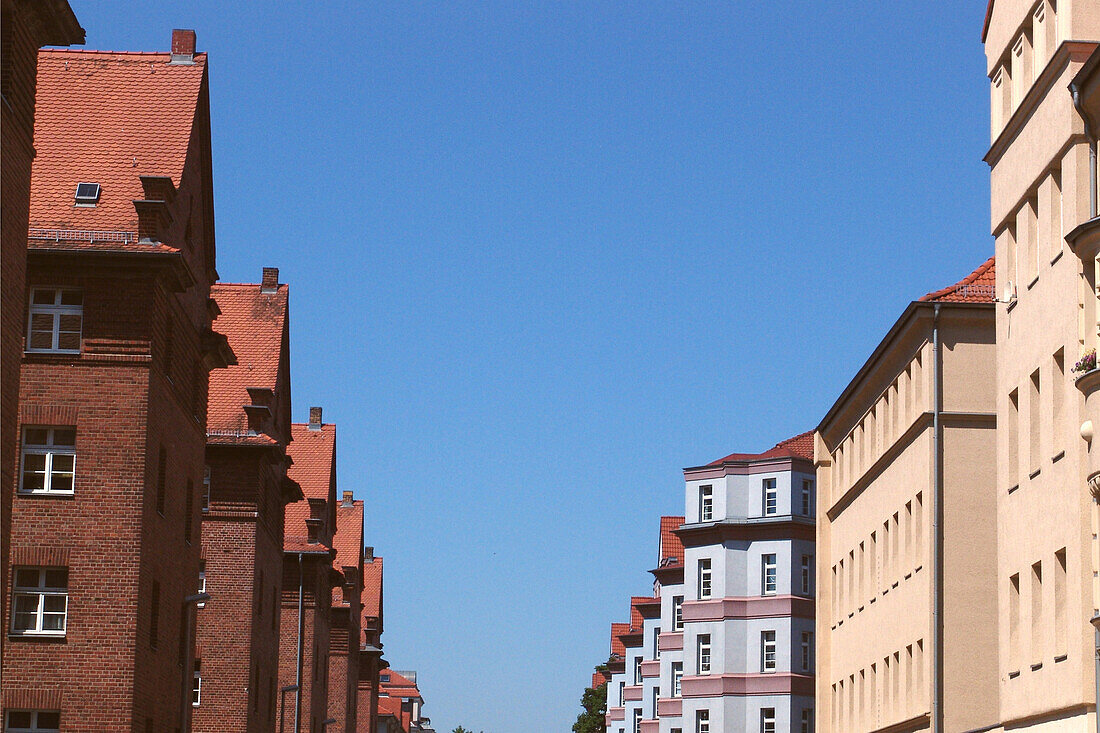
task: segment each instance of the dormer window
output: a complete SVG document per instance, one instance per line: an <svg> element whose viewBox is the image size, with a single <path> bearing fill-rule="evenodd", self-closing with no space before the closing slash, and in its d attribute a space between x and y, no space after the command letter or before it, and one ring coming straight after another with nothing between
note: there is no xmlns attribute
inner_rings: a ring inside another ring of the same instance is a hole
<svg viewBox="0 0 1100 733"><path fill-rule="evenodd" d="M75 206L80 207L95 207L98 201L100 194L100 185L97 183L85 183L78 183L75 195Z"/></svg>

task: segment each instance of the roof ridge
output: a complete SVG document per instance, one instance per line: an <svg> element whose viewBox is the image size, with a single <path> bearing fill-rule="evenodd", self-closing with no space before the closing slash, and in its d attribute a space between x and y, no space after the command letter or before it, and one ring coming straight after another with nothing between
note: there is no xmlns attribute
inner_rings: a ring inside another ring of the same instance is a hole
<svg viewBox="0 0 1100 733"><path fill-rule="evenodd" d="M51 48L47 47L39 50L39 55L104 55L127 56L156 56L171 57L172 53L168 51L125 51L101 49L75 48ZM207 52L200 52L196 51L193 55L194 57L207 56Z"/></svg>
<svg viewBox="0 0 1100 733"><path fill-rule="evenodd" d="M979 278L988 273L995 263L995 256L991 256L968 275L961 280L944 288L928 293L920 298L918 302L930 302L938 300L967 288L967 286L974 285ZM972 295L968 293L961 296L970 298L972 302L984 302L979 293ZM991 293L988 300L992 300L993 295Z"/></svg>

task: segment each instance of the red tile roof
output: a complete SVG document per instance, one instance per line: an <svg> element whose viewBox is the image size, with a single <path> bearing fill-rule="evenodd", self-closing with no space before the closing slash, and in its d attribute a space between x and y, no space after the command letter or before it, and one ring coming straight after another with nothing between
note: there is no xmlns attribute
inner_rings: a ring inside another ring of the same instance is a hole
<svg viewBox="0 0 1100 733"><path fill-rule="evenodd" d="M950 286L927 294L919 299L922 302L991 303L995 297L996 278L995 273L995 258L991 257L962 280Z"/></svg>
<svg viewBox="0 0 1100 733"><path fill-rule="evenodd" d="M338 569L345 567L355 567L358 571L363 550L363 529L364 507L363 502L356 500L350 506L341 501L337 506L336 519L336 532L333 538L333 544L337 554L333 565ZM343 601L343 588L333 588L332 606L350 607L350 603Z"/></svg>
<svg viewBox="0 0 1100 733"><path fill-rule="evenodd" d="M659 555L659 567L664 567L672 565L683 564L685 555L683 544L674 531L684 523L685 517L681 516L662 516L660 526Z"/></svg>
<svg viewBox="0 0 1100 733"><path fill-rule="evenodd" d="M207 431L209 436L216 436L215 442L224 442L248 435L248 421L243 406L252 403L247 388L262 388L274 390L278 387L279 369L283 350L290 347L285 341L288 309L288 286L280 285L274 293L262 293L259 284L219 284L212 285L211 294L221 311L213 326L214 331L225 335L236 358L236 364L210 371Z"/></svg>
<svg viewBox="0 0 1100 733"><path fill-rule="evenodd" d="M813 460L813 439L814 431L809 431L779 442L772 448L762 453L756 454L734 453L712 462L707 466L719 466L726 462L792 457Z"/></svg>
<svg viewBox="0 0 1100 733"><path fill-rule="evenodd" d="M612 656L616 656L625 657L625 646L621 641L620 636L629 632L630 628L630 623L611 623L611 642L610 651Z"/></svg>
<svg viewBox="0 0 1100 733"><path fill-rule="evenodd" d="M375 556L372 562L364 562L363 576L364 574L362 602L364 607L364 618L379 618L382 614L383 578L383 557Z"/></svg>
<svg viewBox="0 0 1100 733"><path fill-rule="evenodd" d="M326 514L330 517L335 517L335 455L336 425L327 422L318 430L311 430L308 424L291 424L292 441L287 448L287 453L293 461L287 472L288 478L296 482L301 488L305 499L286 504L284 522L284 551L300 551L303 544L316 550L318 545L308 545L306 520L310 517L309 499L322 499L328 503Z"/></svg>
<svg viewBox="0 0 1100 733"><path fill-rule="evenodd" d="M631 597L630 611L631 627L631 632L641 632L643 628L643 616L637 605L650 603L656 600L651 596L646 597Z"/></svg>
<svg viewBox="0 0 1100 733"><path fill-rule="evenodd" d="M206 54L195 54L194 64L169 64L171 57L168 53L124 53L78 50L43 50L39 52L34 137L36 153L33 165L30 217L30 228L137 233L138 219L133 201L145 198L139 175L168 176L178 188L192 137L206 69ZM101 191L96 207L74 207L74 192L79 182L100 183ZM74 241L69 247L120 249L118 241L94 245ZM150 251L150 247L134 243L120 247Z"/></svg>
<svg viewBox="0 0 1100 733"><path fill-rule="evenodd" d="M389 681L385 682L380 681L379 686L380 692L384 692L394 698L417 699L422 699L420 692L416 684L408 678L398 672L391 669L383 672L382 675L389 674Z"/></svg>

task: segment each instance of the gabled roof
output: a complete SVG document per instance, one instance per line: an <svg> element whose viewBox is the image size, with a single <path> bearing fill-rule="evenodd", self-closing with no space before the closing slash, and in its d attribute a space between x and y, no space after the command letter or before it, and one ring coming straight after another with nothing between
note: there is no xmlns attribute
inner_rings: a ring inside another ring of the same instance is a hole
<svg viewBox="0 0 1100 733"><path fill-rule="evenodd" d="M920 298L919 302L989 303L995 299L996 278L995 269L995 258L991 257L960 281L945 288L927 294Z"/></svg>
<svg viewBox="0 0 1100 733"><path fill-rule="evenodd" d="M363 591L362 598L364 618L378 618L382 616L383 564L383 557L375 556L372 561L364 561L363 572Z"/></svg>
<svg viewBox="0 0 1100 733"><path fill-rule="evenodd" d="M288 307L288 286L280 284L274 293L263 293L259 284L219 284L212 285L211 294L220 312L213 325L215 331L225 335L236 359L236 363L210 372L207 434L217 442L235 442L248 436L248 419L243 406L252 403L248 388L261 388L274 391L278 388L279 370L283 350L290 347L285 341Z"/></svg>
<svg viewBox="0 0 1100 733"><path fill-rule="evenodd" d="M630 623L611 623L611 642L610 651L612 656L625 657L625 646L621 640L620 637L630 631Z"/></svg>
<svg viewBox="0 0 1100 733"><path fill-rule="evenodd" d="M286 475L301 487L305 499L286 504L284 519L284 551L302 551L303 545L316 551L320 545L309 545L306 521L310 516L309 499L323 500L327 503L326 512L330 526L335 519L335 460L336 426L330 423L320 425L320 430L311 430L308 424L291 424L292 441L286 449L292 461Z"/></svg>
<svg viewBox="0 0 1100 733"><path fill-rule="evenodd" d="M358 571L363 551L363 529L364 507L362 500L354 500L349 505L342 501L338 503L336 513L336 532L333 538L333 545L336 552L335 567L339 569L346 567L355 567ZM350 607L350 603L343 600L343 589L333 588L332 606Z"/></svg>
<svg viewBox="0 0 1100 733"><path fill-rule="evenodd" d="M656 599L650 596L646 597L631 597L630 609L631 627L631 632L642 632L644 617L638 606L651 603Z"/></svg>
<svg viewBox="0 0 1100 733"><path fill-rule="evenodd" d="M382 675L389 674L389 681L380 681L379 685L380 691L384 692L393 698L416 699L422 699L420 692L415 682L398 672L391 669L383 672Z"/></svg>
<svg viewBox="0 0 1100 733"><path fill-rule="evenodd" d="M32 168L30 228L123 232L137 233L138 217L133 201L145 198L140 176L167 176L178 189L195 126L207 63L206 54L195 54L193 64L170 64L170 53L125 53L79 50L41 50L38 57L34 142L36 153ZM74 207L74 194L79 182L100 183L101 191L96 207ZM78 241L65 243L71 248L152 250L149 245L116 242L93 244Z"/></svg>
<svg viewBox="0 0 1100 733"><path fill-rule="evenodd" d="M809 431L779 442L772 448L762 453L755 454L741 453L734 453L712 462L708 466L719 466L726 462L737 461L745 461L792 457L813 460L813 431Z"/></svg>
<svg viewBox="0 0 1100 733"><path fill-rule="evenodd" d="M685 517L681 516L662 516L660 526L659 555L659 567L664 567L683 564L685 555L683 544L674 531L684 523Z"/></svg>

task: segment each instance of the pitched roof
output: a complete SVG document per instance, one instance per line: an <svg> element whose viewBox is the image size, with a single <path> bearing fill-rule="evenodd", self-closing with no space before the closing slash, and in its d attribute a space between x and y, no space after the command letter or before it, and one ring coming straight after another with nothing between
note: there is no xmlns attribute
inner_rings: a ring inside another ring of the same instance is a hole
<svg viewBox="0 0 1100 733"><path fill-rule="evenodd" d="M348 505L342 501L338 503L336 511L336 532L333 538L333 546L336 551L335 568L354 567L358 569L362 558L363 548L363 529L364 507L362 500L354 500ZM333 588L332 606L350 607L350 603L343 600L343 589Z"/></svg>
<svg viewBox="0 0 1100 733"><path fill-rule="evenodd" d="M236 363L210 372L207 435L235 439L248 437L248 418L242 406L252 403L247 388L277 389L282 350L289 347L284 338L288 307L288 287L280 284L274 293L264 293L258 284L219 284L212 285L211 294L221 311L212 326L215 331L225 335L236 358Z"/></svg>
<svg viewBox="0 0 1100 733"><path fill-rule="evenodd" d="M631 598L630 608L631 632L640 632L643 628L643 616L638 606L644 604L652 602L655 598L651 597L642 597L636 596Z"/></svg>
<svg viewBox="0 0 1100 733"><path fill-rule="evenodd" d="M625 656L625 646L621 640L620 636L629 632L630 628L630 623L611 623L611 640L610 651L612 656Z"/></svg>
<svg viewBox="0 0 1100 733"><path fill-rule="evenodd" d="M139 176L167 176L179 188L192 135L206 71L206 54L195 54L193 64L170 64L170 53L126 53L80 50L43 50L39 51L34 136L36 155L32 167L30 227L35 228L137 233L138 217L133 201L146 198ZM74 195L78 182L98 182L102 188L96 207L74 207ZM104 248L105 243L70 242L70 248ZM150 251L150 247L133 242L120 248ZM120 249L117 242L109 244L111 249Z"/></svg>
<svg viewBox="0 0 1100 733"><path fill-rule="evenodd" d="M288 478L296 482L301 488L305 499L286 504L284 519L284 551L301 551L303 545L317 551L318 545L309 545L306 521L310 516L309 499L320 499L329 503L328 516L335 517L335 509L332 505L335 501L335 453L336 425L327 422L318 430L311 430L308 424L291 424L292 441L287 448L287 453L293 461L287 472Z"/></svg>
<svg viewBox="0 0 1100 733"><path fill-rule="evenodd" d="M945 288L927 294L920 298L919 302L991 303L995 297L996 278L995 271L995 257L990 257L962 280Z"/></svg>
<svg viewBox="0 0 1100 733"><path fill-rule="evenodd" d="M361 599L364 609L364 618L377 618L382 615L383 572L383 557L375 556L372 561L364 562L363 577L363 594Z"/></svg>
<svg viewBox="0 0 1100 733"><path fill-rule="evenodd" d="M990 25L994 4L994 0L988 0L987 8L983 24L981 35L981 42L985 43Z"/></svg>
<svg viewBox="0 0 1100 733"><path fill-rule="evenodd" d="M685 517L681 516L662 516L660 524L659 557L659 567L664 567L672 565L683 565L685 554L683 545L680 538L673 532L684 523Z"/></svg>
<svg viewBox="0 0 1100 733"><path fill-rule="evenodd" d="M813 439L814 431L811 430L779 442L772 448L762 453L755 454L741 453L734 453L707 464L709 466L719 466L726 462L736 461L759 460L792 457L813 460Z"/></svg>
<svg viewBox="0 0 1100 733"><path fill-rule="evenodd" d="M391 669L382 674L389 674L389 680L384 682L380 681L379 687L380 691L384 691L392 697L397 697L413 699L420 699L421 695L416 683L400 673Z"/></svg>

